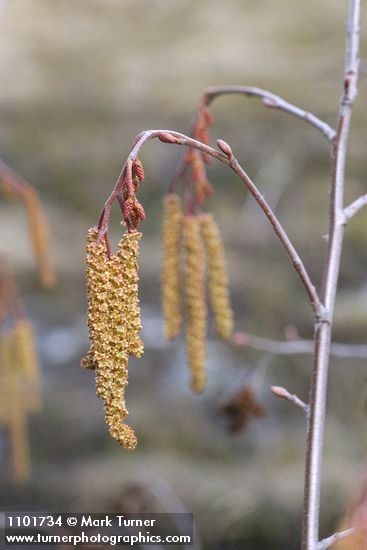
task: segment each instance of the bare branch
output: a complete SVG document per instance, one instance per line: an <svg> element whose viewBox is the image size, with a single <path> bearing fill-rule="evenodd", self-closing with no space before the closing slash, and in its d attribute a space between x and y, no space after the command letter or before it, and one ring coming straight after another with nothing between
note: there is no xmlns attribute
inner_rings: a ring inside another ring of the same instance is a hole
<svg viewBox="0 0 367 550"><path fill-rule="evenodd" d="M328 250L324 265L324 273L321 300L328 314L327 322L315 323L315 348L311 378L310 399L310 420L307 441L304 493L304 502L302 544L302 550L317 550L319 536L320 497L326 409L326 404L331 336L345 226L344 199L346 157L353 106L357 91L359 63L360 12L361 0L349 0L349 10L345 54L345 65L342 96L339 107L339 117L336 136L333 141L333 160L330 196L328 240Z"/></svg>
<svg viewBox="0 0 367 550"><path fill-rule="evenodd" d="M243 332L235 332L232 338L232 342L238 346L243 346L277 355L295 355L312 354L314 350L314 341L303 339L278 341L253 335ZM367 357L367 344L332 343L330 347L330 355L341 358L361 359L365 360Z"/></svg>
<svg viewBox="0 0 367 550"><path fill-rule="evenodd" d="M339 540L343 539L354 533L356 530L355 528L351 528L346 530L345 530L334 534L329 537L324 539L318 543L317 550L326 550Z"/></svg>
<svg viewBox="0 0 367 550"><path fill-rule="evenodd" d="M279 386L272 386L271 389L274 395L282 399L284 399L291 403L303 411L307 417L309 413L309 406L305 403L296 395L289 392L286 388Z"/></svg>
<svg viewBox="0 0 367 550"><path fill-rule="evenodd" d="M121 192L124 180L131 181L131 167L133 162L137 157L143 145L149 140L157 138L166 143L182 145L196 149L218 160L232 169L239 177L265 214L282 244L293 266L299 277L308 297L317 319L323 318L324 309L309 275L300 257L279 220L264 197L248 175L234 157L229 145L221 140L221 146L226 145L227 153L223 154L199 141L178 132L167 130L147 130L138 135L134 142L133 147L115 185L114 189L104 205L99 224L99 242L107 232L112 205Z"/></svg>
<svg viewBox="0 0 367 550"><path fill-rule="evenodd" d="M354 201L348 206L344 209L345 220L345 224L364 207L367 205L367 194L361 196Z"/></svg>
<svg viewBox="0 0 367 550"><path fill-rule="evenodd" d="M279 96L261 88L248 86L233 85L231 86L220 86L207 88L203 94L203 101L208 105L217 97L222 95L237 94L249 97L257 97L262 99L262 102L266 107L282 111L292 115L310 124L316 128L331 142L335 139L336 132L333 128L313 114L288 102Z"/></svg>

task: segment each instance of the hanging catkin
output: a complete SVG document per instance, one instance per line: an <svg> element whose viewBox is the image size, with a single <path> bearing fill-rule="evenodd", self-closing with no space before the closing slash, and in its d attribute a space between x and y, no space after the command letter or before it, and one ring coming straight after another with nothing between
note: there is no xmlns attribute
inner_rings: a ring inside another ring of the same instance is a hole
<svg viewBox="0 0 367 550"><path fill-rule="evenodd" d="M138 273L138 265L137 261L139 252L139 244L142 234L138 232L132 232L124 234L119 244L119 250L117 255L122 275L122 282L124 301L123 313L126 323L127 351L129 355L140 357L144 351L144 345L140 335L142 326L138 293L138 284L139 280Z"/></svg>
<svg viewBox="0 0 367 550"><path fill-rule="evenodd" d="M201 224L201 231L205 248L208 278L209 296L211 306L214 314L216 331L219 336L224 339L229 339L233 332L233 313L230 302L229 293L228 277L223 244L219 230L212 214L204 214L200 216Z"/></svg>
<svg viewBox="0 0 367 550"><path fill-rule="evenodd" d="M103 400L106 420L110 433L120 444L129 449L133 449L138 441L132 429L124 423L128 415L125 400L125 391L128 381L128 355L142 356L143 344L139 334L141 329L140 311L138 296L138 267L137 263L138 245L141 236L139 232L126 233L120 241L118 254L108 258L105 243L95 246L98 234L97 229L91 229L88 234L87 245L87 271L88 321L91 344L90 351L82 362L82 366L96 369L96 394Z"/></svg>
<svg viewBox="0 0 367 550"><path fill-rule="evenodd" d="M44 214L38 194L30 185L23 193L23 198L28 216L31 238L35 257L37 261L41 282L47 288L52 287L55 283L55 274L51 260L50 255L49 237L48 224Z"/></svg>
<svg viewBox="0 0 367 550"><path fill-rule="evenodd" d="M183 238L185 257L185 301L187 313L186 326L186 348L188 364L191 371L191 387L194 392L199 393L204 390L206 379L206 369L205 365L206 353L206 322L207 318L205 294L205 264L204 253L200 230L200 221L198 217L192 216L185 216L183 219Z"/></svg>
<svg viewBox="0 0 367 550"><path fill-rule="evenodd" d="M32 325L28 320L22 319L15 324L13 336L14 340L14 349L15 361L19 370L21 375L23 375L26 389L25 399L28 411L37 412L41 407L40 382L39 362Z"/></svg>
<svg viewBox="0 0 367 550"><path fill-rule="evenodd" d="M26 404L22 388L21 379L14 360L15 345L16 343L14 330L10 330L1 335L0 354L0 361L2 376L2 397L5 401L6 405L6 413L4 421L9 434L14 478L16 482L22 482L29 478L30 470L29 453L27 433L27 417L25 408Z"/></svg>
<svg viewBox="0 0 367 550"><path fill-rule="evenodd" d="M162 302L165 326L165 334L166 338L171 340L177 337L180 331L182 319L181 312L180 289L180 242L182 227L182 211L180 198L175 194L169 194L164 197L163 204L162 240L163 246L163 256L161 277L162 283Z"/></svg>

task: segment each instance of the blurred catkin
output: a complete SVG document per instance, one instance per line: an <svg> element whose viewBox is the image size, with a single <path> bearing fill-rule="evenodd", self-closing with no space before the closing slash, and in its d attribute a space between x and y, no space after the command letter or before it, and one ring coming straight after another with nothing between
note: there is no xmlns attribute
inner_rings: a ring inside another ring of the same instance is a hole
<svg viewBox="0 0 367 550"><path fill-rule="evenodd" d="M191 387L194 392L199 393L204 390L206 379L206 367L205 363L206 355L206 328L207 316L205 294L205 261L200 229L200 219L195 216L185 216L183 219L183 237L185 264L185 301L187 313L186 326L186 348L188 364L191 371Z"/></svg>
<svg viewBox="0 0 367 550"><path fill-rule="evenodd" d="M36 348L33 330L31 323L28 320L24 319L16 323L13 334L15 360L20 372L24 377L27 386L27 390L25 398L27 403L27 408L32 412L36 412L40 410L41 406L40 383L40 375L38 355Z"/></svg>
<svg viewBox="0 0 367 550"><path fill-rule="evenodd" d="M106 246L103 242L96 246L98 230L94 228L88 231L87 246L87 272L88 322L91 347L87 355L81 362L83 367L96 369L96 394L103 400L106 420L110 433L120 444L129 449L133 449L137 442L133 429L123 423L128 415L125 400L125 390L128 383L128 355L142 356L143 344L139 334L141 329L140 311L138 296L138 267L137 263L138 245L141 236L139 232L126 233L120 241L118 254L108 258Z"/></svg>
<svg viewBox="0 0 367 550"><path fill-rule="evenodd" d="M44 287L49 288L55 284L55 274L50 255L49 234L47 221L44 214L38 194L30 185L23 193L23 198L27 213L29 222L30 234L34 252L37 262L41 281Z"/></svg>
<svg viewBox="0 0 367 550"><path fill-rule="evenodd" d="M216 331L219 336L224 339L229 339L233 332L233 313L230 302L229 293L228 277L223 244L219 230L212 214L204 214L200 216L201 224L201 231L206 253L209 293L210 303L214 314Z"/></svg>
<svg viewBox="0 0 367 550"><path fill-rule="evenodd" d="M30 466L27 430L27 402L25 398L25 389L17 365L14 361L16 346L16 335L14 329L7 331L0 336L0 355L1 387L1 403L2 401L1 416L2 423L7 429L9 434L14 477L17 482L21 482L29 478Z"/></svg>
<svg viewBox="0 0 367 550"><path fill-rule="evenodd" d="M162 238L163 248L163 256L161 277L162 283L162 302L165 327L165 334L166 338L171 340L177 337L180 331L182 320L181 312L180 289L180 243L182 227L182 211L180 198L175 194L169 194L164 197L163 204Z"/></svg>

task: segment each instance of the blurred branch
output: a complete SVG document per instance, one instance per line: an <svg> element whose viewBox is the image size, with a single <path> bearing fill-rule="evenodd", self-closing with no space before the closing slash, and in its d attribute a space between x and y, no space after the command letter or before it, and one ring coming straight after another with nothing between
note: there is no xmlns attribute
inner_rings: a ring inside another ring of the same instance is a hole
<svg viewBox="0 0 367 550"><path fill-rule="evenodd" d="M233 334L232 341L235 345L240 346L247 347L277 355L287 355L312 354L314 349L314 342L311 340L300 339L279 341L261 337L238 331ZM367 359L367 344L362 344L332 343L330 347L330 355L336 357L358 359Z"/></svg>
<svg viewBox="0 0 367 550"><path fill-rule="evenodd" d="M355 532L355 528L351 528L346 530L336 533L329 537L324 539L318 543L318 545L317 550L326 550L330 547L336 542L347 537Z"/></svg>
<svg viewBox="0 0 367 550"><path fill-rule="evenodd" d="M354 201L348 206L344 209L345 219L345 224L364 207L367 205L367 194L361 196Z"/></svg>
<svg viewBox="0 0 367 550"><path fill-rule="evenodd" d="M248 86L234 85L229 86L220 86L207 88L203 94L203 102L208 106L217 96L238 94L248 97L257 97L262 99L263 105L269 108L282 111L292 115L310 124L320 131L331 143L335 139L336 131L324 121L319 118L315 115L290 103L279 96L261 88Z"/></svg>

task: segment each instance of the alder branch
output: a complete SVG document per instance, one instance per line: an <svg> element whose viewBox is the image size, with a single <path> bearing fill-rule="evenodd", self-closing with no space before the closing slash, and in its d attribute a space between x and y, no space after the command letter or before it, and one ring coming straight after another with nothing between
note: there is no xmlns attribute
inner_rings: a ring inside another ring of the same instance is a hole
<svg viewBox="0 0 367 550"><path fill-rule="evenodd" d="M359 65L360 14L361 0L349 0L349 9L346 38L343 89L339 107L339 116L336 135L333 141L333 155L329 210L328 249L324 265L324 272L321 299L326 311L327 320L322 323L315 323L315 347L311 378L310 399L310 418L307 442L304 488L304 501L302 543L302 550L318 550L319 535L321 479L322 471L328 377L331 337L345 226L344 199L346 157L353 106L357 93Z"/></svg>
<svg viewBox="0 0 367 550"><path fill-rule="evenodd" d="M261 337L240 331L233 333L232 342L238 346L248 347L253 349L270 353L276 355L295 355L312 354L314 350L314 344L313 340L300 339L279 341ZM367 344L332 343L330 347L330 355L341 358L362 359L367 359Z"/></svg>
<svg viewBox="0 0 367 550"><path fill-rule="evenodd" d="M344 209L345 220L345 224L346 223L354 216L364 207L367 205L367 194L361 196L354 201L348 206Z"/></svg>
<svg viewBox="0 0 367 550"><path fill-rule="evenodd" d="M355 528L351 528L346 530L345 530L334 534L329 537L324 539L318 543L317 550L326 550L339 540L343 539L354 533L356 530Z"/></svg>
<svg viewBox="0 0 367 550"><path fill-rule="evenodd" d="M310 124L322 133L331 144L334 140L336 132L332 127L312 113L301 108L285 100L279 96L267 90L256 87L235 85L229 86L220 86L207 88L203 93L203 101L207 106L212 102L214 98L224 95L243 95L247 97L254 97L261 98L264 106L273 109L279 110L294 116Z"/></svg>
<svg viewBox="0 0 367 550"><path fill-rule="evenodd" d="M309 275L299 255L280 222L263 196L254 183L235 158L228 144L222 140L218 140L217 144L224 154L201 142L178 132L167 130L148 130L138 135L134 142L132 149L110 196L107 200L102 211L98 227L99 231L98 241L105 237L107 233L112 204L121 193L125 182L130 186L132 181L132 166L142 147L147 141L157 138L166 143L182 145L196 149L216 159L231 168L241 180L258 204L269 221L283 246L306 292L317 319L323 319L324 309Z"/></svg>

